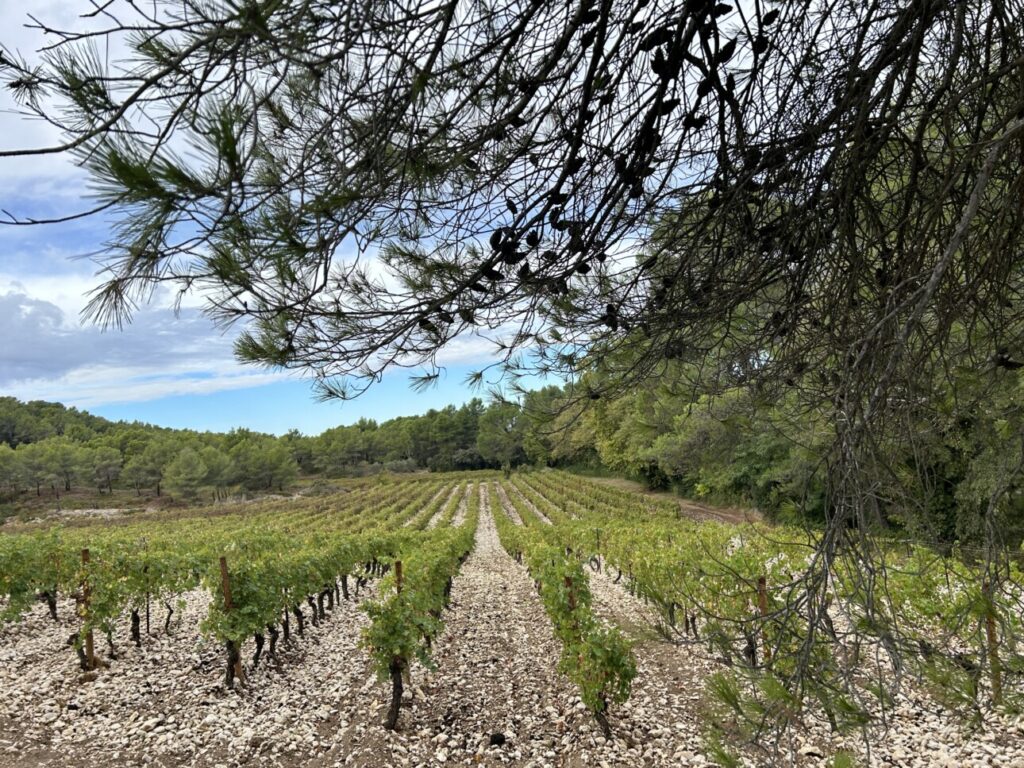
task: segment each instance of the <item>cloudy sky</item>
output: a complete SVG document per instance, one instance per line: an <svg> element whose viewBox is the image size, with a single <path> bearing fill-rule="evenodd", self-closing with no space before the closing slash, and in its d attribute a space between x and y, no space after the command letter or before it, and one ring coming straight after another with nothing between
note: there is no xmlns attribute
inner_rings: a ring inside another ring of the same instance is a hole
<svg viewBox="0 0 1024 768"><path fill-rule="evenodd" d="M479 393L464 386L465 376L483 361L483 344L469 340L449 356L446 373L439 385L420 395L409 388L406 372L396 372L361 398L349 403L319 403L313 397L309 382L294 374L239 365L232 357L233 333L222 334L204 317L197 302L187 302L176 316L166 295L141 310L125 331L105 331L82 321L80 314L90 290L98 284L97 265L89 258L107 239L109 222L99 217L68 224L33 227L0 226L0 395L59 401L111 418L146 421L169 426L222 430L240 426L280 433L294 427L310 434L366 416L379 419L421 412L450 403L460 403ZM66 159L49 157L0 161L0 208L21 216L44 217L80 210L89 201L85 177ZM28 9L39 18L74 25L74 15L90 8L88 0L0 0L0 43L30 58L44 39L37 31L25 28ZM0 93L0 149L39 145L52 138L44 125L19 118L7 93Z"/></svg>

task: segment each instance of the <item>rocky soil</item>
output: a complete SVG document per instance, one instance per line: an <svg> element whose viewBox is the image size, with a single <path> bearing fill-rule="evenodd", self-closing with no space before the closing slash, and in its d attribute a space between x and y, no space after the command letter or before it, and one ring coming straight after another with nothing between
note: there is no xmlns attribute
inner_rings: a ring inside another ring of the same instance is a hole
<svg viewBox="0 0 1024 768"><path fill-rule="evenodd" d="M452 518L451 525L456 527L461 525L465 521L468 510L468 503L470 494L478 492L475 484L470 484L467 488ZM478 491L482 494L484 491Z"/></svg>
<svg viewBox="0 0 1024 768"><path fill-rule="evenodd" d="M73 602L61 601L58 624L37 608L26 622L0 632L0 766L175 766L306 765L327 751L367 704L360 692L368 673L365 655L357 647L360 629L367 621L353 602L343 602L319 628L306 624L304 639L293 635L291 643L279 646L276 661L264 658L256 671L249 666L247 684L232 692L223 685L224 649L199 635L198 626L207 611L208 595L198 591L187 594L171 622L171 636L163 632L163 606L153 604L153 636L143 635L143 648L136 649L128 637L127 623L114 641L119 655L97 674L82 675L73 651L63 644L76 627ZM97 636L97 649L106 657L106 641Z"/></svg>
<svg viewBox="0 0 1024 768"><path fill-rule="evenodd" d="M743 756L748 765L829 766L831 756L840 750L856 755L857 765L906 768L940 768L1002 766L1009 768L1024 768L1024 717L984 712L983 722L973 727L908 683L897 697L892 709L886 713L887 725L872 728L866 736L834 735L824 714L810 712L784 743L775 744L774 753L746 748ZM705 646L669 641L655 629L660 622L657 614L603 571L591 574L590 583L596 612L604 619L616 623L634 639L638 668L631 698L625 708L631 717L642 712L641 732L653 714L677 718L679 726L688 726L693 737L674 754L681 762L653 762L657 765L699 765L701 741L697 736L702 729L700 714L708 712L704 683L709 675L726 668L707 654ZM650 729L646 739L659 755L676 742L665 743L664 729Z"/></svg>
<svg viewBox="0 0 1024 768"><path fill-rule="evenodd" d="M523 525L522 519L511 503L507 495L504 487L499 484L494 484L495 492L499 506L495 507L494 513L497 514L499 509L516 525Z"/></svg>
<svg viewBox="0 0 1024 768"><path fill-rule="evenodd" d="M390 689L376 679L358 642L366 618L355 602L343 602L319 628L306 625L306 636L279 648L277 661L264 660L239 689L230 692L223 684L224 650L198 632L209 599L202 591L187 594L171 622L172 635L164 634L162 605L153 603L152 634L138 650L130 643L126 620L115 638L118 657L92 679L80 673L74 653L63 642L76 628L73 603L61 601L59 623L52 622L41 604L21 624L0 627L0 767L40 766L283 767L387 766L502 765L530 767L709 766L701 738L706 676L720 668L699 646L670 643L652 629L657 620L648 607L603 573L591 574L595 609L634 638L639 670L631 701L610 713L615 739L607 742L558 668L561 651L527 573L501 549L492 515L503 505L500 491L480 485L481 513L475 548L455 580L445 629L435 642L436 671L414 667L396 733L381 728ZM1001 766L1024 768L1024 721L987 715L981 728L972 731L928 700L911 696L897 700L888 733L875 732L870 756L856 740L832 738L825 723L812 720L774 755L747 752L746 766L827 766L829 755L842 746L862 754L862 764L883 767ZM106 642L97 636L97 648L106 653Z"/></svg>

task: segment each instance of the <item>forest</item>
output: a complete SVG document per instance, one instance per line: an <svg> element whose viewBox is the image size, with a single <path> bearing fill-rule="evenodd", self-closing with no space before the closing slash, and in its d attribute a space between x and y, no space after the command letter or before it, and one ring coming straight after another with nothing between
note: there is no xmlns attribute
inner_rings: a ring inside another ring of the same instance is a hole
<svg viewBox="0 0 1024 768"><path fill-rule="evenodd" d="M801 408L792 391L771 399L739 384L720 392L687 389L692 373L682 366L617 397L579 402L568 386L525 391L518 400L473 401L379 422L366 418L310 436L294 430L278 437L241 428L223 434L111 421L59 404L0 397L0 483L7 505L23 494L56 497L78 485L93 487L100 493L118 488L158 496L167 491L185 501L226 498L232 492L281 492L300 477L340 478L385 472L444 471L542 466L636 479L652 489L670 489L683 497L755 508L776 522L820 524L827 513L827 468L822 459L831 441L827 414ZM972 380L984 380L985 402L930 400L913 424L918 442L913 451L893 439L886 452L894 471L880 480L876 525L943 548L980 541L981 509L1008 456L1018 454L1020 376L1017 370L993 365L984 373L961 372L961 392L968 392ZM1024 534L1024 509L1018 477L1010 475L1001 533L1010 547L1018 546ZM922 486L910 481L920 472L932 481Z"/></svg>

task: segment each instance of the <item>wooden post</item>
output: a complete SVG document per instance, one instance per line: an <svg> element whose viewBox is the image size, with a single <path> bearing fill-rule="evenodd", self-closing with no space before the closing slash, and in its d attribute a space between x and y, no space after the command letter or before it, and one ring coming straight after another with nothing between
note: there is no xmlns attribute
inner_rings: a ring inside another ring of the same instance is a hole
<svg viewBox="0 0 1024 768"><path fill-rule="evenodd" d="M225 555L219 558L222 583L222 590L226 612L230 612L234 609L230 587L230 582L227 564ZM244 670L241 661L240 653L235 654L234 670L235 678L240 682L244 682ZM241 650L236 648L236 651Z"/></svg>
<svg viewBox="0 0 1024 768"><path fill-rule="evenodd" d="M576 597L571 576L564 576L564 581L568 595L569 610L573 612L576 608Z"/></svg>
<svg viewBox="0 0 1024 768"><path fill-rule="evenodd" d="M766 580L765 576L758 577L758 602L759 612L762 619L767 619L768 611ZM763 654L766 662L771 660L771 650L765 636L764 630L762 626L762 640L764 647Z"/></svg>
<svg viewBox="0 0 1024 768"><path fill-rule="evenodd" d="M399 593L402 591L403 581L403 565L400 560L396 560L394 564L395 572L396 592Z"/></svg>
<svg viewBox="0 0 1024 768"><path fill-rule="evenodd" d="M1002 676L1001 663L998 652L998 639L996 629L995 610L989 582L985 581L983 587L983 594L985 602L985 618L987 649L990 673L990 682L992 690L992 702L997 705L1002 702Z"/></svg>
<svg viewBox="0 0 1024 768"><path fill-rule="evenodd" d="M85 638L85 652L87 665L90 670L96 669L97 665L95 656L93 630L90 626L87 630ZM82 606L81 615L84 621L88 622L89 618L90 590L88 577L84 576L82 586ZM81 559L83 566L87 567L90 561L90 552L88 548L83 548L81 552Z"/></svg>
<svg viewBox="0 0 1024 768"><path fill-rule="evenodd" d="M146 634L149 635L151 634L150 622L150 593L147 588L146 597ZM148 574L148 565L144 567L143 572ZM147 578L148 581L148 575Z"/></svg>

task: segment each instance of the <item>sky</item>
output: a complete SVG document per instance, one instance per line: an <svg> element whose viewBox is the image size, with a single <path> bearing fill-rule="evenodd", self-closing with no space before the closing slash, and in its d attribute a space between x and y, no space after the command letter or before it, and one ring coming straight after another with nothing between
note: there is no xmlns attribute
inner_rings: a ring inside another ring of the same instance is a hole
<svg viewBox="0 0 1024 768"><path fill-rule="evenodd" d="M486 398L486 390L471 389L465 382L467 375L488 362L488 346L481 340L465 339L444 357L445 372L437 385L420 394L409 388L409 371L395 371L357 400L321 402L315 397L309 380L295 373L243 365L235 361L231 348L238 329L219 330L203 313L201 300L191 296L175 313L171 293L161 293L137 312L131 325L122 330L102 330L81 317L89 292L99 286L98 263L89 255L99 252L110 235L110 219L94 217L66 224L24 227L0 224L0 395L56 401L114 419L139 420L159 425L223 431L237 426L280 434L292 428L311 434L364 417L380 420L467 401L474 396ZM22 217L47 217L82 210L90 205L88 179L67 157L0 158L0 208ZM75 14L91 9L87 0L0 0L0 44L31 59L45 39L38 31L26 28L28 7L37 18L72 26ZM0 90L0 150L44 145L57 139L46 125L21 118L5 89Z"/></svg>

